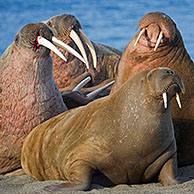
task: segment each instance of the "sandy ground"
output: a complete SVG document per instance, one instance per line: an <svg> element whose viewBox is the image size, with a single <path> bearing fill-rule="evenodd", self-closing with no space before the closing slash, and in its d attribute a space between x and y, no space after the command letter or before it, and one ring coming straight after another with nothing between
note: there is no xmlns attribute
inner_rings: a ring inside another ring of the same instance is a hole
<svg viewBox="0 0 194 194"><path fill-rule="evenodd" d="M164 194L162 193L179 194L194 193L194 165L190 165L192 166L183 167L178 169L178 178L181 183L176 185L164 187L159 183L140 184L136 185L128 185L124 184L122 185L118 185L110 188L99 186L101 185L92 184L89 191L83 192L85 191L81 191L75 192L76 191L56 192L53 193L70 193L75 194L73 193L100 194L102 193L107 194L105 193L121 194L130 193L137 194L149 193L147 194L155 193L159 193ZM42 182L34 180L34 179L26 175L23 175L19 176L0 176L0 193L5 194L31 194L48 193L48 192L44 190L44 187L51 184L52 183L57 183L60 181L42 181Z"/></svg>

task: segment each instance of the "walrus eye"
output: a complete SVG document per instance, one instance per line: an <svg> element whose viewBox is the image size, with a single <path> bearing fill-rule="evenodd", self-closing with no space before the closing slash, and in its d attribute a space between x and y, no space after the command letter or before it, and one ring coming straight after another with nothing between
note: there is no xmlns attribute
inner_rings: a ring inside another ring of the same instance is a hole
<svg viewBox="0 0 194 194"><path fill-rule="evenodd" d="M152 76L151 72L150 74L149 72L148 78L149 82Z"/></svg>
<svg viewBox="0 0 194 194"><path fill-rule="evenodd" d="M19 41L19 35L16 35L15 40L14 40L17 45Z"/></svg>
<svg viewBox="0 0 194 194"><path fill-rule="evenodd" d="M47 24L48 26L52 27L52 25L50 21L48 21Z"/></svg>

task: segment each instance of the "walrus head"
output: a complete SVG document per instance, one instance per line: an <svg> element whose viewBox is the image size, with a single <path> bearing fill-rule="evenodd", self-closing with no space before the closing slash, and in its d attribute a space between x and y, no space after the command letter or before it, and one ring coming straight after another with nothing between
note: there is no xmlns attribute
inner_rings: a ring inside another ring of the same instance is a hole
<svg viewBox="0 0 194 194"><path fill-rule="evenodd" d="M160 44L160 46L168 44L175 42L176 34L177 32L176 25L170 17L163 13L157 12L151 12L142 17L139 23L140 32L135 44L135 46L140 39L141 39L141 44L145 46L154 47L154 51L156 51L159 46Z"/></svg>
<svg viewBox="0 0 194 194"><path fill-rule="evenodd" d="M185 50L185 49L181 35L174 22L170 17L163 13L157 12L151 12L142 17L140 21L138 26L140 30L129 43L125 49L122 55L120 62L118 66L115 85L113 87L112 94L127 80L132 76L137 73L141 71L146 69L150 69L158 67L168 67L172 69L176 66L181 66L180 60L181 61L187 56ZM181 72L177 70L176 72L180 74ZM184 68L183 66L180 68Z"/></svg>
<svg viewBox="0 0 194 194"><path fill-rule="evenodd" d="M163 99L164 103L164 107L167 108L168 104L168 100L169 102L176 94L176 99L179 106L181 109L181 104L180 100L179 95L180 92L184 93L185 89L184 90L184 85L182 79L172 70L168 68L164 68L160 67L162 68L155 68L149 71L146 78L147 78L147 81L150 93L152 96Z"/></svg>
<svg viewBox="0 0 194 194"><path fill-rule="evenodd" d="M79 49L82 55L81 57L78 52L76 55L76 57L86 64L87 69L89 69L89 66L87 57L86 52L82 43L82 41L87 45L91 53L93 61L93 65L95 69L96 68L97 62L96 53L94 48L91 42L86 35L82 30L82 27L78 20L72 15L62 14L64 15L59 15L51 17L49 20L43 22L45 23L50 27L56 37L60 37L59 39L68 44L69 43L73 40Z"/></svg>

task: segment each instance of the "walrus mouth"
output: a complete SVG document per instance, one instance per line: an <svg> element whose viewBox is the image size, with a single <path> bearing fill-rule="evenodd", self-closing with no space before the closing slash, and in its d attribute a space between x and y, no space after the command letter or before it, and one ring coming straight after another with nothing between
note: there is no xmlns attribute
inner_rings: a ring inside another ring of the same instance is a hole
<svg viewBox="0 0 194 194"><path fill-rule="evenodd" d="M154 51L156 51L161 41L164 36L162 31L160 31L159 35L154 48ZM139 41L141 37L146 31L147 29L146 28L142 28L140 31L138 36L135 42L134 46L136 46Z"/></svg>
<svg viewBox="0 0 194 194"><path fill-rule="evenodd" d="M171 88L175 88L175 86L178 90L178 92L176 92L176 98L175 96L178 105L181 110L182 107L179 94L181 91L184 95L184 88L179 85L178 83L173 82L171 83L167 86L165 87L161 93L161 96L162 94L165 109L167 108L168 104L168 100L167 96L168 92L170 89Z"/></svg>
<svg viewBox="0 0 194 194"><path fill-rule="evenodd" d="M67 51L72 54L80 60L85 63L85 64L88 70L89 68L89 63L87 57L86 52L83 45L81 40L80 37L82 38L82 39L89 49L90 52L92 56L93 64L93 66L96 70L97 64L97 59L96 52L94 48L92 43L83 31L79 28L79 30L80 38L79 36L75 31L73 28L75 27L73 26L71 26L71 31L69 32L68 33L70 37L74 42L78 48L81 54L81 55L76 51L70 47L70 46L59 40L56 40L56 38L53 38L52 40L54 44L59 47L66 50ZM41 22L47 24L51 29L53 32L53 34L58 33L52 28L53 27L49 25L49 20ZM68 29L64 30L67 31L68 31Z"/></svg>

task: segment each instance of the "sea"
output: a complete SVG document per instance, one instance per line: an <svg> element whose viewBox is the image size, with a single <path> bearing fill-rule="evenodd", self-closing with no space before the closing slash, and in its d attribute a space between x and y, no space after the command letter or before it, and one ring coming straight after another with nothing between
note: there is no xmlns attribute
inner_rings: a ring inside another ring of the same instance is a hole
<svg viewBox="0 0 194 194"><path fill-rule="evenodd" d="M192 59L194 59L194 1L192 0L117 0L43 0L0 0L0 55L2 55L6 48L12 43L17 32L24 26L29 23L37 23L46 20L55 15L68 14L74 15L80 22L85 33L86 33L90 40L103 43L123 51L129 42L138 30L137 26L139 21L146 13L158 11L166 14L172 18L176 24L182 35L186 48Z"/></svg>

